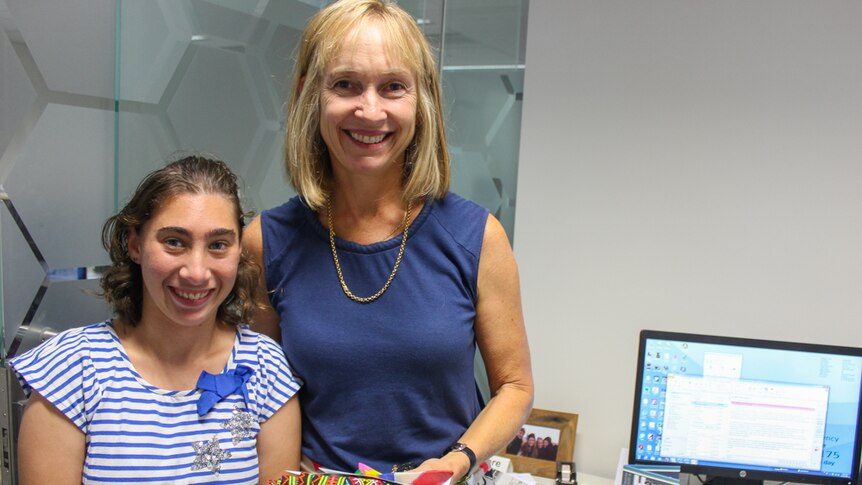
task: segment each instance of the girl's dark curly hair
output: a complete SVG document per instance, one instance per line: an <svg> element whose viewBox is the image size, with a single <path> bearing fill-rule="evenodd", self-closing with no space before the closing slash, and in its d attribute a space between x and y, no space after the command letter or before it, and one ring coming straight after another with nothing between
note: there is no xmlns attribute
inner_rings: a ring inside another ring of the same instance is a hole
<svg viewBox="0 0 862 485"><path fill-rule="evenodd" d="M102 244L109 254L112 264L101 278L102 295L112 307L116 315L130 325L136 325L141 319L143 295L143 284L140 266L131 261L128 250L128 234L131 229L139 231L161 205L175 196L183 194L216 194L224 196L233 203L240 237L245 218L252 215L243 212L239 198L237 177L224 162L199 156L189 156L173 162L147 175L138 186L133 196L121 211L106 221L102 231ZM244 250L241 255L235 284L231 292L218 309L217 318L226 324L234 326L244 323L250 324L252 313L257 307L259 287L260 267L251 261Z"/></svg>

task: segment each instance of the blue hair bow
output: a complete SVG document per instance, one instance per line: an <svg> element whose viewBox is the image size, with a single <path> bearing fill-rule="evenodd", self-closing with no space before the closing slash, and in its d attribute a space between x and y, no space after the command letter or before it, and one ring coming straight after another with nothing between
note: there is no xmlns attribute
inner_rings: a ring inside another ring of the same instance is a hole
<svg viewBox="0 0 862 485"><path fill-rule="evenodd" d="M202 391L197 403L197 411L200 417L209 412L214 405L228 396L237 392L241 393L247 406L249 401L248 392L246 385L253 374L253 369L243 365L238 365L235 370L230 370L216 375L203 371L197 383L197 388Z"/></svg>

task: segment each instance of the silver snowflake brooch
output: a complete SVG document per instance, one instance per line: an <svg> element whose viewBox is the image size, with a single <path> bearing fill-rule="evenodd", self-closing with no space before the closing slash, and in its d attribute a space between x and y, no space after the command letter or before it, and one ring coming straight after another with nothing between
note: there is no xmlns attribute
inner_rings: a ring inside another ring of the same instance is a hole
<svg viewBox="0 0 862 485"><path fill-rule="evenodd" d="M224 422L222 426L231 432L233 445L237 445L245 438L254 436L252 429L255 423L254 417L251 413L241 410L237 405L233 411L230 419Z"/></svg>
<svg viewBox="0 0 862 485"><path fill-rule="evenodd" d="M194 462L191 468L194 471L202 469L208 469L217 475L220 470L222 461L230 457L231 453L220 448L218 438L214 437L209 441L194 442L193 445L196 455Z"/></svg>

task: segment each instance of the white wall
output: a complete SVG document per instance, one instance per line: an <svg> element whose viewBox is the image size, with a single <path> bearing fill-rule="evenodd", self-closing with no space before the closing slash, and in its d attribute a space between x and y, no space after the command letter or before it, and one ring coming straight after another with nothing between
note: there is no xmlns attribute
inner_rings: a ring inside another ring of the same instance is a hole
<svg viewBox="0 0 862 485"><path fill-rule="evenodd" d="M535 407L580 414L575 456L579 471L612 478L620 449L626 446L631 418L638 331L643 328L862 346L862 168L862 3L856 1L762 0L683 1L537 0L530 4L515 243L537 388Z"/></svg>

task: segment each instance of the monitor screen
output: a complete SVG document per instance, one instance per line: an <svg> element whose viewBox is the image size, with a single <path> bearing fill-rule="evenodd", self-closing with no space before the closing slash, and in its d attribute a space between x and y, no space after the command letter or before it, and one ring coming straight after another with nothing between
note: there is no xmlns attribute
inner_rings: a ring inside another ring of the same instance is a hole
<svg viewBox="0 0 862 485"><path fill-rule="evenodd" d="M630 463L677 465L685 472L716 477L855 485L858 478L862 403L862 349L643 330L640 336L635 398L629 454Z"/></svg>

